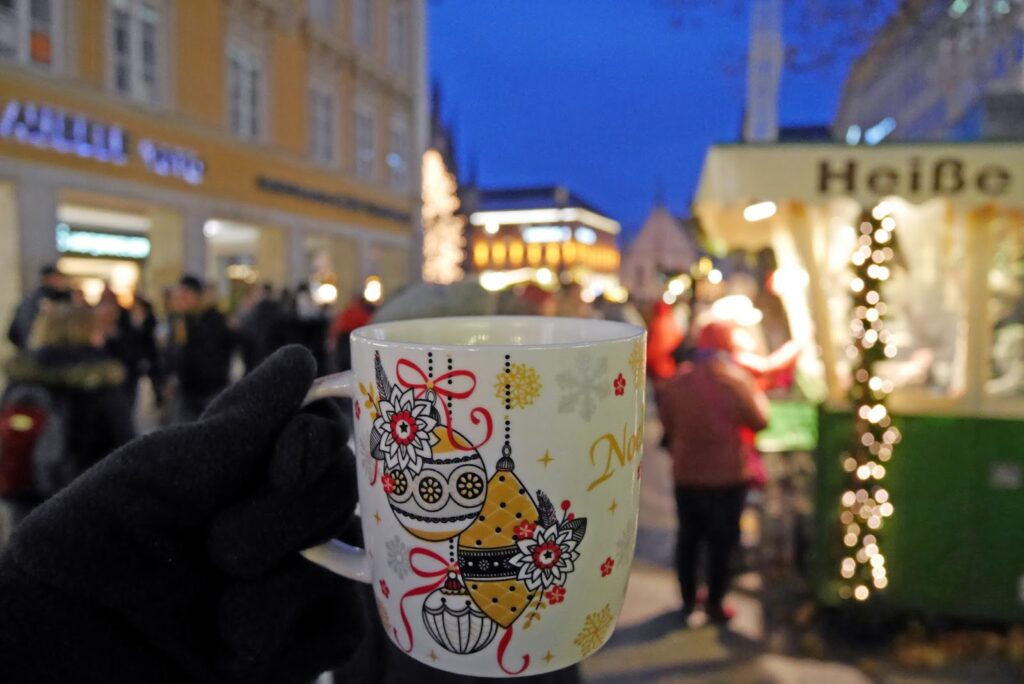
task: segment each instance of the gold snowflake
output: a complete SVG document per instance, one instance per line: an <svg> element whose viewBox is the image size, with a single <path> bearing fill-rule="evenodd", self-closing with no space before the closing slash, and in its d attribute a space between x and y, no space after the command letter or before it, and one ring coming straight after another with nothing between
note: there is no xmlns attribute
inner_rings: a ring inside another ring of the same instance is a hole
<svg viewBox="0 0 1024 684"><path fill-rule="evenodd" d="M579 646L582 656L587 657L601 646L607 637L613 625L613 616L608 603L600 611L592 613L587 616L584 624L573 643Z"/></svg>
<svg viewBox="0 0 1024 684"><path fill-rule="evenodd" d="M501 371L496 378L495 387L496 398L504 400L508 398L510 408L523 408L530 405L539 397L542 386L539 375L535 369L525 364L512 364L508 372Z"/></svg>
<svg viewBox="0 0 1024 684"><path fill-rule="evenodd" d="M644 346L639 339L634 344L629 359L629 364L632 370L633 374L634 387L638 387L643 376L645 351Z"/></svg>

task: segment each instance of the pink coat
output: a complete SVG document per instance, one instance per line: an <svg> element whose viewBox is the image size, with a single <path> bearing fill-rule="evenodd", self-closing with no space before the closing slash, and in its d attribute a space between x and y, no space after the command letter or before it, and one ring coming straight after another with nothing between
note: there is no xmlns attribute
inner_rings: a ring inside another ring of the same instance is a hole
<svg viewBox="0 0 1024 684"><path fill-rule="evenodd" d="M741 436L741 427L757 432L767 425L768 403L764 394L757 388L751 375L734 363L720 356L693 363L685 363L675 376L663 382L658 389L658 403L659 415L667 435L669 452L673 462L674 479L677 485L715 487L733 486L747 482L747 448Z"/></svg>

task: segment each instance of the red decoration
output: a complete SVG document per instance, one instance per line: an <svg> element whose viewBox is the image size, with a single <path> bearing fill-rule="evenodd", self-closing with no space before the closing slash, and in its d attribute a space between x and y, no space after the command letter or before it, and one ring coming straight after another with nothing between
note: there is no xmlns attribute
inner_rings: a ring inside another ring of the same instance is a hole
<svg viewBox="0 0 1024 684"><path fill-rule="evenodd" d="M564 587L555 585L545 594L549 604L553 605L563 602L566 592Z"/></svg>
<svg viewBox="0 0 1024 684"><path fill-rule="evenodd" d="M600 569L602 577L610 575L614 567L615 562L613 558L607 557L605 561L601 565Z"/></svg>
<svg viewBox="0 0 1024 684"><path fill-rule="evenodd" d="M390 494L394 491L395 487L395 481L393 476L389 474L386 474L381 477L381 481L382 487L386 494Z"/></svg>
<svg viewBox="0 0 1024 684"><path fill-rule="evenodd" d="M614 390L616 396L621 396L625 393L626 383L625 378L621 372L617 376L614 381Z"/></svg>
<svg viewBox="0 0 1024 684"><path fill-rule="evenodd" d="M517 670L511 670L507 668L504 663L504 659L505 653L513 635L513 627L509 627L506 631L499 643L497 654L497 663L504 673L514 676L520 674L526 670L530 662L530 655L524 654L522 658L522 666Z"/></svg>
<svg viewBox="0 0 1024 684"><path fill-rule="evenodd" d="M354 411L355 416L357 420L360 419L362 410L361 406L359 401L355 402Z"/></svg>
<svg viewBox="0 0 1024 684"><path fill-rule="evenodd" d="M385 598L386 599L390 597L390 590L385 580L381 579L379 583L381 591Z"/></svg>
<svg viewBox="0 0 1024 684"><path fill-rule="evenodd" d="M516 526L513 531L516 540L529 539L533 537L537 525L534 522L524 521Z"/></svg>
<svg viewBox="0 0 1024 684"><path fill-rule="evenodd" d="M426 584L414 588L406 592L400 600L400 614L406 633L406 637L409 644L408 648L401 646L397 626L392 629L397 644L407 653L411 652L414 644L410 623L404 607L405 600L411 597L427 594L439 587L446 581L449 571L459 572L458 565L450 563L439 555L425 548L415 547L409 551L409 563L413 573L419 577L432 580ZM417 566L416 559L421 556L426 557L436 564L434 569L423 569Z"/></svg>
<svg viewBox="0 0 1024 684"><path fill-rule="evenodd" d="M397 362L396 371L396 379L401 386L416 390L415 398L420 398L430 389L439 397L461 400L470 398L476 388L476 376L469 370L456 370L445 373L432 380L427 375L418 365L404 357ZM486 427L485 438L476 445L470 444L465 446L455 437L451 424L451 413L445 401L438 402L445 414L445 427L449 440L453 447L462 451L473 451L488 442L493 432L493 421L489 412L480 406L470 410L470 417L473 424L478 425L483 421ZM470 383L467 389L451 390L447 385L448 379L453 382L466 380ZM403 368L413 372L419 377L412 380L403 377Z"/></svg>

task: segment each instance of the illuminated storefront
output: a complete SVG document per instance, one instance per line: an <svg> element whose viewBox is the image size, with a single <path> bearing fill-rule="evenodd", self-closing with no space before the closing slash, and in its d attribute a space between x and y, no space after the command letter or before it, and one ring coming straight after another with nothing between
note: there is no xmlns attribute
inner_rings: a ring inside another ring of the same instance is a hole
<svg viewBox="0 0 1024 684"><path fill-rule="evenodd" d="M868 148L836 145L742 145L713 147L707 154L694 209L711 241L723 249L773 249L778 266L775 288L783 302L791 332L804 349L800 362L801 388L821 405L817 458L818 495L814 585L823 602L866 601L879 592L890 608L976 618L1018 620L1024 617L1024 546L1010 541L1010 522L1024 515L1024 221L1024 145L988 143L892 144ZM946 580L933 579L939 566Z"/></svg>
<svg viewBox="0 0 1024 684"><path fill-rule="evenodd" d="M575 283L581 286L586 297L608 294L618 297L621 291L618 275L620 256L616 242L620 227L619 223L588 206L584 201L561 187L531 189L478 191L470 203L468 235L468 269L479 273L484 288L497 289L520 282L534 281L544 286Z"/></svg>

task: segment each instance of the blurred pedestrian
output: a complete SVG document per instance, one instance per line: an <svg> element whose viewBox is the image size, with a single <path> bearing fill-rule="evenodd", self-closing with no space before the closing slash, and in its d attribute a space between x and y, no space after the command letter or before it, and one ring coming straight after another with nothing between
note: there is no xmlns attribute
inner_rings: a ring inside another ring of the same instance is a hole
<svg viewBox="0 0 1024 684"><path fill-rule="evenodd" d="M659 385L657 395L659 415L666 434L669 454L672 459L679 526L676 560L685 616L694 610L697 596L697 566L701 545L707 548L707 598L706 613L711 621L724 622L731 618L731 610L722 603L730 581L730 559L739 539L739 523L746 497L749 477L749 447L741 434L744 429L756 431L766 428L769 410L767 398L757 387L752 376L733 360L732 326L726 322L714 321L707 324L698 332L696 348L691 360L683 363L677 374Z"/></svg>
<svg viewBox="0 0 1024 684"><path fill-rule="evenodd" d="M314 299L308 283L303 283L296 291L294 314L291 321L292 335L292 341L306 347L313 355L320 373L326 372L326 353L327 335L329 322L326 307Z"/></svg>
<svg viewBox="0 0 1024 684"><path fill-rule="evenodd" d="M71 294L67 277L53 264L47 264L39 270L40 285L25 296L17 308L7 333L9 341L19 349L25 348L42 301L47 300L57 302L70 300Z"/></svg>
<svg viewBox="0 0 1024 684"><path fill-rule="evenodd" d="M648 329L647 350L647 369L655 384L659 381L672 377L676 373L677 363L672 353L683 343L684 334L676 320L673 307L660 300L656 304Z"/></svg>
<svg viewBox="0 0 1024 684"><path fill-rule="evenodd" d="M333 320L329 332L329 346L333 351L335 370L339 372L351 369L351 357L350 334L359 327L369 324L374 312L375 307L363 297L359 295L353 295L348 304Z"/></svg>
<svg viewBox="0 0 1024 684"><path fill-rule="evenodd" d="M250 372L277 349L286 344L285 317L281 304L274 299L272 287L268 284L254 284L250 288L237 319L237 327L246 374Z"/></svg>
<svg viewBox="0 0 1024 684"><path fill-rule="evenodd" d="M65 302L42 302L25 348L8 362L5 369L8 385L0 405L0 448L3 452L2 477L5 498L17 520L133 436L131 416L123 390L126 368L106 349L101 323L95 310Z"/></svg>
<svg viewBox="0 0 1024 684"><path fill-rule="evenodd" d="M174 416L175 422L188 422L196 420L213 398L229 384L231 359L236 343L236 335L229 327L223 314L206 300L203 284L195 276L187 275L181 278L171 298L171 322L167 353L168 367L177 377Z"/></svg>

